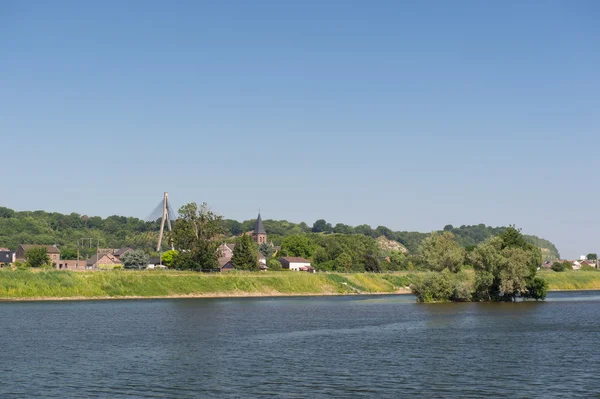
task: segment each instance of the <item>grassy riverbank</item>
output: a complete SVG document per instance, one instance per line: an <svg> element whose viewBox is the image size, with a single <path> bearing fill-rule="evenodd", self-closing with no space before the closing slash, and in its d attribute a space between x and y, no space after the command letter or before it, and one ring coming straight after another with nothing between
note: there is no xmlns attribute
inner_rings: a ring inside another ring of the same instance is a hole
<svg viewBox="0 0 600 399"><path fill-rule="evenodd" d="M89 272L41 271L20 270L16 271L4 270L0 272L0 299L14 300L23 299L79 299L138 297L188 297L253 296L318 295L405 293L409 292L406 288L420 272L410 272L387 274L356 273L352 274L320 273L314 274L291 272L205 274L192 272L164 271L123 271ZM538 275L549 282L549 290L583 290L600 289L600 271L578 271L557 273L545 270ZM472 273L465 274L472 277Z"/></svg>
<svg viewBox="0 0 600 399"><path fill-rule="evenodd" d="M291 272L204 274L191 272L161 271L66 272L62 271L1 271L0 276L0 299L61 298L107 298L130 297L235 296L324 295L366 293L398 293L407 292L408 277L403 275L352 274L314 274Z"/></svg>

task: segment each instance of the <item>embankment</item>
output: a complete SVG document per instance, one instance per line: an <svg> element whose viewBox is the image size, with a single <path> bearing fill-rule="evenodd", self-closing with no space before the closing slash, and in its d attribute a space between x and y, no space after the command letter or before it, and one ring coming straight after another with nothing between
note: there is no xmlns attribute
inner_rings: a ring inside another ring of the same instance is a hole
<svg viewBox="0 0 600 399"><path fill-rule="evenodd" d="M86 272L11 270L1 270L0 275L0 300L94 299L129 298L206 297L266 296L378 294L409 293L408 287L413 279L421 273L415 272L392 273L386 274L356 273L352 274L324 273L311 274L299 272L287 272L206 274L193 272L163 271L120 271ZM560 272L545 271L538 274L548 282L550 290L600 290L600 271L580 271ZM466 274L470 278L474 277L472 272Z"/></svg>
<svg viewBox="0 0 600 399"><path fill-rule="evenodd" d="M93 299L116 298L190 297L265 296L312 295L337 295L367 293L405 293L410 292L405 288L409 283L409 278L405 275L377 274L349 274L285 272L206 274L191 272L163 271L116 271L94 272L36 271L18 270L16 271L0 271L0 299L9 300L42 299Z"/></svg>

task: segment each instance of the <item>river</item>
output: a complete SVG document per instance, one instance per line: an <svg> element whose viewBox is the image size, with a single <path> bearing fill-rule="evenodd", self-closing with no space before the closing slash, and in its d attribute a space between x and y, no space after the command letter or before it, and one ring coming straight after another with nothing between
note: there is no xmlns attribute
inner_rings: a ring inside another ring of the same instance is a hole
<svg viewBox="0 0 600 399"><path fill-rule="evenodd" d="M0 302L0 398L242 398L261 397L286 398L343 398L366 397L389 398L468 398L491 397L505 398L600 397L600 292L550 293L547 303L504 303L416 304L412 295L380 296L214 299L137 300L42 302Z"/></svg>

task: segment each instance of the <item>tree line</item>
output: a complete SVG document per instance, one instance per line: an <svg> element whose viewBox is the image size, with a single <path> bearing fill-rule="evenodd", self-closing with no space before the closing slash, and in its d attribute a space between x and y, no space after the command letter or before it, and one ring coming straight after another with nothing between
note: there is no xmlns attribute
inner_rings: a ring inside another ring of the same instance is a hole
<svg viewBox="0 0 600 399"><path fill-rule="evenodd" d="M149 222L136 218L112 215L106 218L72 213L68 215L41 211L27 211L19 212L0 206L0 246L15 250L19 244L34 244L57 245L63 259L75 259L77 255L77 241L87 237L87 247L79 247L83 257L94 254L96 243L105 248L131 247L154 254L160 224L160 220ZM287 237L304 236L311 241L310 250L306 252L287 251L291 253L308 253L315 256L314 261L324 270L360 270L365 263L368 269L373 263L372 257L392 257L394 268L402 267L407 268L419 266L414 259L403 259L401 254L381 253L374 249L376 245L371 239L381 237L401 243L412 256L418 254L420 245L431 234L418 232L394 231L384 226L373 228L366 224L353 227L342 223L332 224L320 218L311 226L305 223L295 223L284 220L263 220L270 241L276 246L283 245ZM459 245L468 251L488 239L503 233L507 227L493 227L480 224L479 225L455 227L449 224L437 233L452 233ZM230 219L219 218L218 234L223 236L226 241L233 242L235 237L252 230L255 220L251 219L241 222ZM550 260L559 258L558 249L549 241L533 236L523 236L527 242L542 248L544 259ZM291 247L294 240L305 240L291 238L284 247ZM169 246L165 241L163 250L167 250Z"/></svg>

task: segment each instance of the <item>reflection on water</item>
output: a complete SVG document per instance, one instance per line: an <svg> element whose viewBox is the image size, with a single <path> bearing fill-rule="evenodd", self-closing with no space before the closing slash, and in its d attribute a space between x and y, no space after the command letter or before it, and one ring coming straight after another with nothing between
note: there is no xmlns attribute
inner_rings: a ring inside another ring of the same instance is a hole
<svg viewBox="0 0 600 399"><path fill-rule="evenodd" d="M600 382L596 375L600 367L600 316L600 292L550 292L547 302L502 303L416 304L412 296L387 296L164 300L68 302L0 303L0 337L3 347L0 353L0 398L138 397L169 398L187 398L288 397L292 398L405 397L594 397L600 390Z"/></svg>

